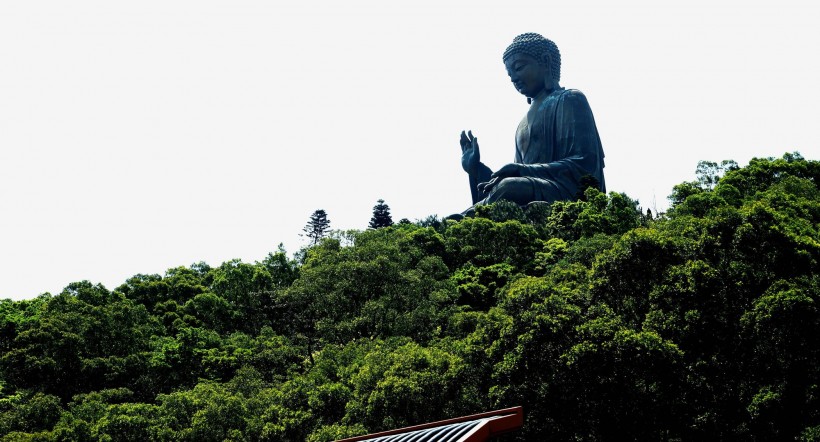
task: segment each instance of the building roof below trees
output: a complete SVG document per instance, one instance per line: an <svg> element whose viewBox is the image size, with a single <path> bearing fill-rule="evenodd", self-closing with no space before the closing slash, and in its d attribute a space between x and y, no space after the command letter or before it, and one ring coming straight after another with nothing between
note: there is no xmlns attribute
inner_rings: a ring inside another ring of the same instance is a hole
<svg viewBox="0 0 820 442"><path fill-rule="evenodd" d="M515 407L414 426L345 439L337 442L402 442L406 441L421 442L483 442L498 435L519 429L523 426L523 410L521 406Z"/></svg>

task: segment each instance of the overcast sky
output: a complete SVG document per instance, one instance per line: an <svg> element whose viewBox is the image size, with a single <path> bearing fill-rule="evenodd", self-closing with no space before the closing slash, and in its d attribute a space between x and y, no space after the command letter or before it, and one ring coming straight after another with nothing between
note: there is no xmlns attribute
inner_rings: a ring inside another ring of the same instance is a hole
<svg viewBox="0 0 820 442"><path fill-rule="evenodd" d="M471 202L467 178L460 167L459 132L471 128L480 141L483 161L494 170L513 159L514 131L528 106L507 78L500 55L516 34L535 31L555 41L562 52L562 86L582 90L591 104L605 151L607 188L639 200L643 208L665 209L672 185L693 179L697 161L733 159L745 166L749 159L799 151L809 159L820 160L820 67L818 63L820 4L816 0L744 1L454 1L175 1L27 1L0 2L0 298L27 299L44 292L58 293L70 282L86 279L113 289L134 274L164 273L168 268L204 261L213 266L235 257L247 262L261 260L281 242L292 253L306 243L299 235L313 210L325 209L334 229L365 229L377 199L387 200L395 221L461 212Z"/></svg>

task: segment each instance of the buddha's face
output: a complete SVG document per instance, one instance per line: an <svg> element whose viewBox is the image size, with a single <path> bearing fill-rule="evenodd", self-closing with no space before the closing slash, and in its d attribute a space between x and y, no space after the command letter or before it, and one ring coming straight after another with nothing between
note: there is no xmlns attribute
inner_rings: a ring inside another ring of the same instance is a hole
<svg viewBox="0 0 820 442"><path fill-rule="evenodd" d="M540 63L533 57L523 53L515 53L508 57L505 63L506 69L509 76L516 89L522 94L531 98L535 97L548 86L547 79L551 77L549 67L544 64Z"/></svg>

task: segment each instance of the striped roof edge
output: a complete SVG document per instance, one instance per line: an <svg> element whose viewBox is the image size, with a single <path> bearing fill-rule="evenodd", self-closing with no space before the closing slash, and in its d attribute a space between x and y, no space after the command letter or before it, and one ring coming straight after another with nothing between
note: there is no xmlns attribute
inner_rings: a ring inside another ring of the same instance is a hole
<svg viewBox="0 0 820 442"><path fill-rule="evenodd" d="M519 406L510 408L429 423L344 439L336 442L461 442L483 442L494 436L519 429L523 426L523 408Z"/></svg>

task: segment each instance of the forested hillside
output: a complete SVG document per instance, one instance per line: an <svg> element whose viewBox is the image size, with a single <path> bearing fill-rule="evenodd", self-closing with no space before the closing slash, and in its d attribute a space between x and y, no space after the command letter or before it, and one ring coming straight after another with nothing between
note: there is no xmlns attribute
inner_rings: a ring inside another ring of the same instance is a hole
<svg viewBox="0 0 820 442"><path fill-rule="evenodd" d="M642 213L627 195L587 190L583 200L520 209L507 203L482 208L474 218L444 223L436 219L331 235L291 259L281 248L256 264L230 260L215 268L203 263L170 269L163 275L136 275L113 290L84 281L71 284L59 295L0 304L0 433L3 441L166 441L323 441L516 405L525 407L525 427L510 440L820 440L820 163L789 154L779 159L755 159L747 167L702 162L698 181L675 186L670 210L660 217Z"/></svg>

